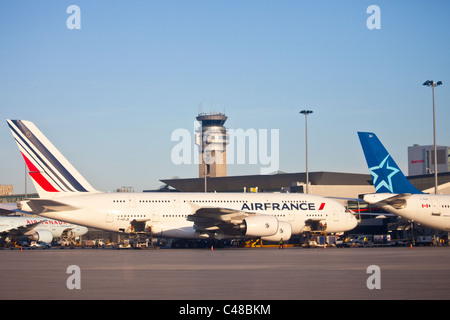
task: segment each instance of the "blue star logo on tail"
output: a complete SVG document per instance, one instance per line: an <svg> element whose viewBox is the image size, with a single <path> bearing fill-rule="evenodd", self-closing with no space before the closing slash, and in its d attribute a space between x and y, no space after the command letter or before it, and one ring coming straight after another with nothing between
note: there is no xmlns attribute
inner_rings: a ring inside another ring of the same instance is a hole
<svg viewBox="0 0 450 320"><path fill-rule="evenodd" d="M377 166L372 166L374 167L369 168L371 174L373 178L373 182L376 191L383 187L387 188L392 194L393 192L392 177L400 171L398 168L389 166L389 160L388 162L389 155L387 155L385 159ZM387 172L391 172L384 178L386 179L380 179L380 181L378 181L379 176L380 177L384 177L383 171ZM375 171L378 171L376 170L380 170L378 175Z"/></svg>

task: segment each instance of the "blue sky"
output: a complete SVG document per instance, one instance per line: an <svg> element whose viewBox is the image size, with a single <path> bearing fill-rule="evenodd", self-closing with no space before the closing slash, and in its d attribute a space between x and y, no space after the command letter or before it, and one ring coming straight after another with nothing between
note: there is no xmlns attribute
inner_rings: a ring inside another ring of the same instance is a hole
<svg viewBox="0 0 450 320"><path fill-rule="evenodd" d="M14 184L16 193L24 190L24 165L4 119L27 119L35 123L94 187L104 191L113 190L121 186L132 186L138 191L160 187L159 179L198 176L197 165L175 165L171 159L171 152L177 142L171 141L171 134L180 127L192 131L198 110L226 112L228 128L279 130L279 170L286 172L305 171L304 118L298 112L304 108L315 111L309 118L309 171L327 171L368 173L356 131L372 131L377 133L402 169L407 171L407 147L413 144L432 144L432 90L421 85L426 80L440 80L445 84L436 89L437 124L437 144L450 145L450 18L450 4L447 0L419 1L386 1L370 0L268 1L262 0L106 1L21 1L0 1L0 118L3 123L0 127L0 184ZM369 5L378 5L381 13L381 29L369 30L366 25ZM71 16L65 10L74 4L80 7L81 30L69 30L65 21ZM259 174L261 165L228 165L228 175Z"/></svg>

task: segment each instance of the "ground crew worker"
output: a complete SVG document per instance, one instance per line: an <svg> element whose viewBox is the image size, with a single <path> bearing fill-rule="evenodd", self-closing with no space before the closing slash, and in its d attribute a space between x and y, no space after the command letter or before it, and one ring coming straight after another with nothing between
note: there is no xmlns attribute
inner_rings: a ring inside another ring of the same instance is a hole
<svg viewBox="0 0 450 320"><path fill-rule="evenodd" d="M282 238L281 237L279 244L279 249L284 249L284 243Z"/></svg>

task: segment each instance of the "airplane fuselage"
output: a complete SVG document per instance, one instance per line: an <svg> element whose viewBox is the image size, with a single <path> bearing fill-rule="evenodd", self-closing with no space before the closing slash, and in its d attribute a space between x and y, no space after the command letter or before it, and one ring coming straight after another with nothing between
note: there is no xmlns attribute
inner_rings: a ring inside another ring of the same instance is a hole
<svg viewBox="0 0 450 320"><path fill-rule="evenodd" d="M59 197L54 200L78 208L74 210L62 211L49 211L40 213L42 216L110 231L130 233L135 222L145 223L145 230L158 237L179 238L192 239L206 237L224 238L237 237L218 234L213 231L200 232L189 218L198 208L224 208L252 214L274 216L280 221L288 222L291 226L293 235L303 233L309 220L326 224L326 231L330 233L347 231L353 229L357 223L355 217L349 212L341 204L334 200L312 195L298 194L267 193L126 193L96 193L90 194Z"/></svg>
<svg viewBox="0 0 450 320"><path fill-rule="evenodd" d="M84 235L88 231L86 227L65 222L46 218L33 216L27 217L12 216L6 217L0 217L0 230L5 230L4 233L19 234L24 233L22 234L29 237L33 240L46 240L43 242L51 242L52 239L61 237L63 233L69 230L78 235ZM28 230L20 231L20 228L25 228L31 225L35 225Z"/></svg>
<svg viewBox="0 0 450 320"><path fill-rule="evenodd" d="M426 227L427 227L443 231L450 231L450 196L444 195L416 194L412 194L407 199L404 205L396 207L383 202L375 203L381 206L384 210L402 217L419 223Z"/></svg>

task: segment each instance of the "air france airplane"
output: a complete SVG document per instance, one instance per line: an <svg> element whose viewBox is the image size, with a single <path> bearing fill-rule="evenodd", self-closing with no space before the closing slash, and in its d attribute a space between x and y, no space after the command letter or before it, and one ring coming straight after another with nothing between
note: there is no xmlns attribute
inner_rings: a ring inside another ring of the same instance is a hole
<svg viewBox="0 0 450 320"><path fill-rule="evenodd" d="M21 209L46 217L110 231L127 233L136 232L144 232L157 237L192 239L227 239L258 238L271 241L288 240L291 236L326 225L327 233L342 232L353 229L357 224L356 218L343 206L334 200L308 194L250 193L103 193L94 189L52 144L32 122L19 120L6 120L10 128L29 170L40 199L30 199L21 203Z"/></svg>
<svg viewBox="0 0 450 320"><path fill-rule="evenodd" d="M366 132L358 132L359 137L376 192L375 194L365 194L362 199L368 203L377 205L389 212L419 223L430 228L443 231L450 231L450 195L444 195L426 194L419 190L411 184L399 168L388 152L374 133Z"/></svg>
<svg viewBox="0 0 450 320"><path fill-rule="evenodd" d="M77 236L81 236L87 233L88 229L86 227L75 225L65 222L38 217L32 217L7 216L3 217L0 217L0 234L11 239L12 238L18 238L22 236L26 236L33 241L40 241L50 244L54 238L59 238L66 234L72 233Z"/></svg>

